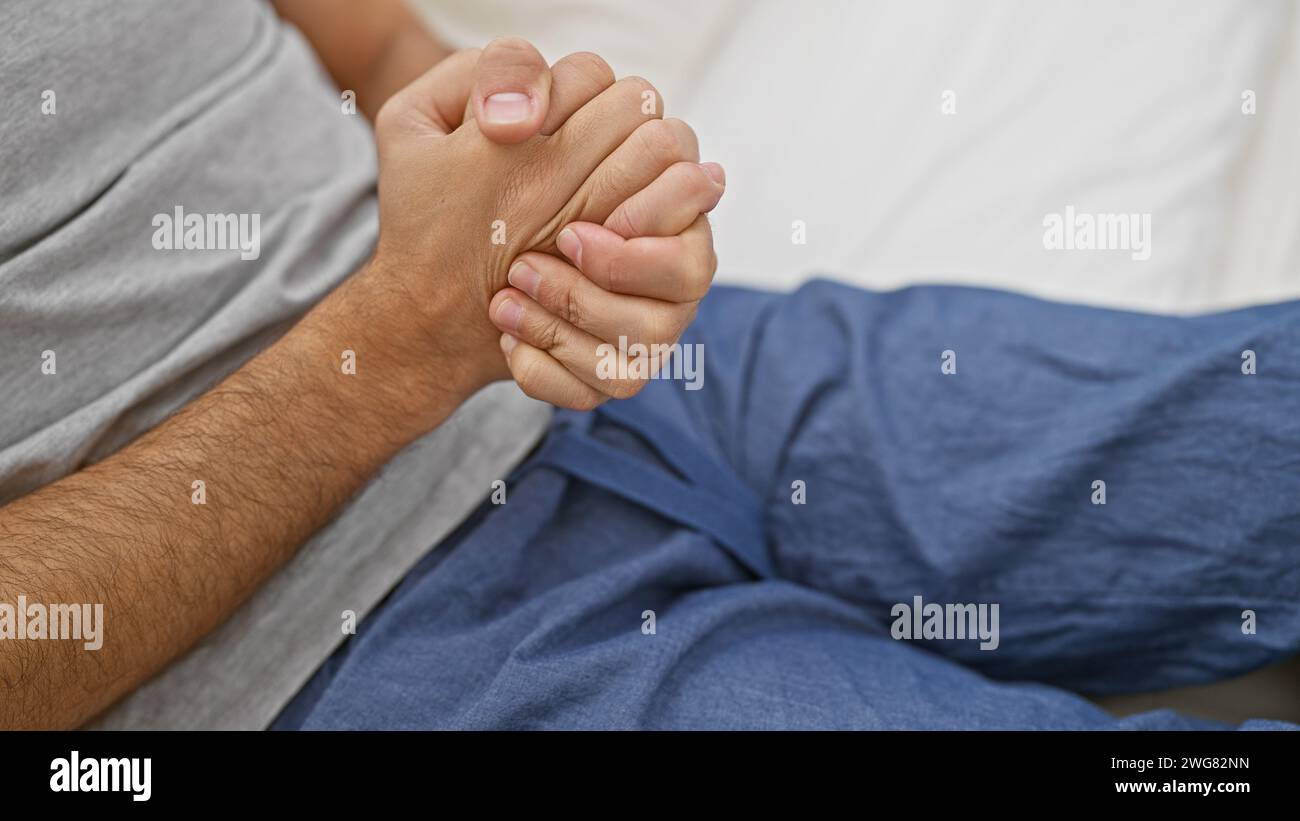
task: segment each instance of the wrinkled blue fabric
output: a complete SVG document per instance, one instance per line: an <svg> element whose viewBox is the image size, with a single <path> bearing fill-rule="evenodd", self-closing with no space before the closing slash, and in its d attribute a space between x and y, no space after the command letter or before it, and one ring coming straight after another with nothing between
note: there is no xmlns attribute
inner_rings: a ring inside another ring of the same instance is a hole
<svg viewBox="0 0 1300 821"><path fill-rule="evenodd" d="M1204 683L1244 672L1300 651L1300 302L1187 318L1163 317L1051 303L983 289L926 286L879 294L817 280L789 295L716 287L681 341L704 346L703 389L654 380L637 397L591 414L560 413L544 447L510 479L507 504L489 505L425 558L281 714L277 728L1201 728L1221 725L1162 711L1117 720L1073 692L1108 694ZM997 603L999 647L981 651L978 640L895 640L890 634L893 606L916 596L933 603ZM1255 351L1257 374L1241 371L1245 350ZM956 373L942 373L943 352L955 353ZM1093 504L1097 480L1106 482L1105 504ZM1256 631L1242 631L1246 610L1254 611ZM803 482L805 504L792 502L795 482Z"/></svg>

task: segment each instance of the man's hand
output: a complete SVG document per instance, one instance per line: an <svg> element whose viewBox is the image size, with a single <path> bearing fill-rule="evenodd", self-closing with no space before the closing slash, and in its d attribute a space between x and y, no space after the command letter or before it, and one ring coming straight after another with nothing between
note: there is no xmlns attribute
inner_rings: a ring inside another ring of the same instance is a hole
<svg viewBox="0 0 1300 821"><path fill-rule="evenodd" d="M483 52L459 51L388 101L377 118L381 230L373 267L391 289L407 293L413 312L457 294L467 310L454 328L436 327L434 317L426 317L425 334L436 353L463 365L471 380L481 383L510 376L497 349L500 332L489 319L488 308L493 296L508 284L509 264L526 251L552 252L561 228L575 222L604 222L635 194L660 179L663 193L627 203L617 224L631 226L666 207L681 171L669 171L680 162L695 167L696 179L710 183L710 197L721 189L698 164L698 149L694 133L682 121L661 119L662 104L656 89L638 77L615 82L608 66L594 55L576 54L559 61L536 88L546 88L518 122L523 130L540 127L540 133L512 145L498 145L485 138L482 125L466 112L490 116L494 89L518 85L526 70L535 78L546 66L540 55L522 40L497 40ZM686 239L665 240L667 251L645 263L668 260L673 248L708 256L711 277L711 248ZM680 221L679 209L648 225L665 231ZM593 252L593 264L611 258L603 244ZM647 245L634 245L627 252L634 255ZM465 81L477 69L477 85ZM706 204L697 197L695 214Z"/></svg>
<svg viewBox="0 0 1300 821"><path fill-rule="evenodd" d="M527 394L572 409L592 407L607 397L628 397L645 384L641 379L594 381L592 346L626 337L630 344L665 345L675 342L694 314L697 293L702 295L715 268L707 224L701 222L677 242L636 242L622 246L592 235L585 272L606 282L604 297L572 267L544 255L511 267L511 282L545 307L516 292L496 297L489 308L493 322L506 333L501 339L513 376ZM488 140L505 146L526 142L538 134L553 135L572 113L613 84L613 74L599 57L582 53L560 60L553 73L531 45L513 37L492 42L486 50L462 52L424 83L409 89L405 109L430 112L444 134L471 118ZM359 104L373 121L381 104L449 53L399 0L379 0L362 8L345 0L274 0L280 13L303 30L341 87L357 90ZM679 163L654 182L655 196L639 196L613 216L608 226L622 238L670 237L694 224L695 216L712 208L722 187L721 167ZM609 278L624 270L644 274L616 289L608 286ZM570 235L579 244L586 229L577 224ZM664 289L673 289L669 299L653 299ZM682 202L698 209L682 216ZM659 213L677 215L677 220L660 218Z"/></svg>
<svg viewBox="0 0 1300 821"><path fill-rule="evenodd" d="M709 225L703 214L715 207L725 188L724 170L716 164L682 163L674 164L650 186L619 206L603 226L583 222L568 225L558 238L559 249L574 265L546 253L524 253L509 270L510 287L497 293L489 310L495 324L503 333L500 342L515 380L529 396L564 407L589 410L609 398L626 398L637 393L664 362L651 356L629 368L624 349L640 343L652 352L674 344L695 316L697 305L709 287L716 265ZM598 367L607 349L617 350L621 366L614 371L629 378L608 378Z"/></svg>
<svg viewBox="0 0 1300 821"><path fill-rule="evenodd" d="M463 122L479 54L467 53L449 59L388 103L379 117L381 228L375 259L325 298L283 337L169 419L112 456L0 508L0 601L100 602L106 626L102 649L89 653L74 642L0 642L0 727L69 727L85 721L130 690L221 622L401 448L438 424L485 382L508 375L487 310L492 296L507 285L508 265L521 253L550 250L562 225L603 221L678 161L697 162L694 135L683 124L660 120L656 92L642 79L614 83L606 65L586 54L556 64L540 134L513 145L494 145L474 120ZM350 348L363 364L353 375L339 372L339 356ZM205 482L207 504L191 503L195 479ZM610 257L593 237L590 261ZM493 244L496 221L503 222L504 242ZM654 104L643 114L646 91Z"/></svg>

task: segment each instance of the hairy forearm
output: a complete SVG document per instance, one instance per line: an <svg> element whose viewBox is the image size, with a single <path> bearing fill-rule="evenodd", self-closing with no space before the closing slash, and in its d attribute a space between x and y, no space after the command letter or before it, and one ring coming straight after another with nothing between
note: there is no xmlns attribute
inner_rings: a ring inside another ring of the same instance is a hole
<svg viewBox="0 0 1300 821"><path fill-rule="evenodd" d="M0 727L76 726L114 702L221 622L403 446L444 419L476 386L460 373L455 352L436 349L426 329L392 327L393 301L408 298L402 291L373 286L378 273L369 269L341 286L276 343L177 414L113 456L0 508L0 602L103 603L103 645L95 651L69 640L0 640ZM341 368L345 349L356 352L355 374ZM196 503L196 482L203 482L204 504ZM423 316L436 319L441 308L435 305Z"/></svg>

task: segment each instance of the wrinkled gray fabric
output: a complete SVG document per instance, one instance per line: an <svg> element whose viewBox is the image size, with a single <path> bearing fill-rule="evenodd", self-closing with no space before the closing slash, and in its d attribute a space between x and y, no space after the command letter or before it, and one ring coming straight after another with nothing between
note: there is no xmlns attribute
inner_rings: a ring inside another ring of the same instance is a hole
<svg viewBox="0 0 1300 821"><path fill-rule="evenodd" d="M9 0L0 9L0 502L2 504L112 454L261 350L368 257L377 234L372 135L362 117L342 114L339 96L303 39L261 2L184 0ZM470 512L540 436L550 413L509 386L498 386L472 399L445 427L409 447L227 624L100 720L107 727L264 727L342 638L341 611L367 612L416 560ZM238 250L155 250L153 218L179 206L187 213L260 214L260 256L245 261ZM55 373L41 372L53 350Z"/></svg>

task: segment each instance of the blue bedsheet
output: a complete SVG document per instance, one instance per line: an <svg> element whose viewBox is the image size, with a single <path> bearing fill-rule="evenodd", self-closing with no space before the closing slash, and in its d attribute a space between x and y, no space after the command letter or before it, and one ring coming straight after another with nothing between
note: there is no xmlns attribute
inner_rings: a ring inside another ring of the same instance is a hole
<svg viewBox="0 0 1300 821"><path fill-rule="evenodd" d="M788 296L717 287L682 342L704 345L703 389L655 380L636 398L590 414L561 413L542 449L510 478L507 504L487 506L421 563L276 721L279 728L520 727L614 728L1177 728L1219 726L1164 711L1117 720L1072 692L1119 693L1213 681L1300 651L1300 302L1192 318L1170 318L1057 304L981 289L927 286L879 294L817 281ZM971 638L898 639L900 605L998 605L996 645ZM1242 373L1248 349L1258 372Z"/></svg>

